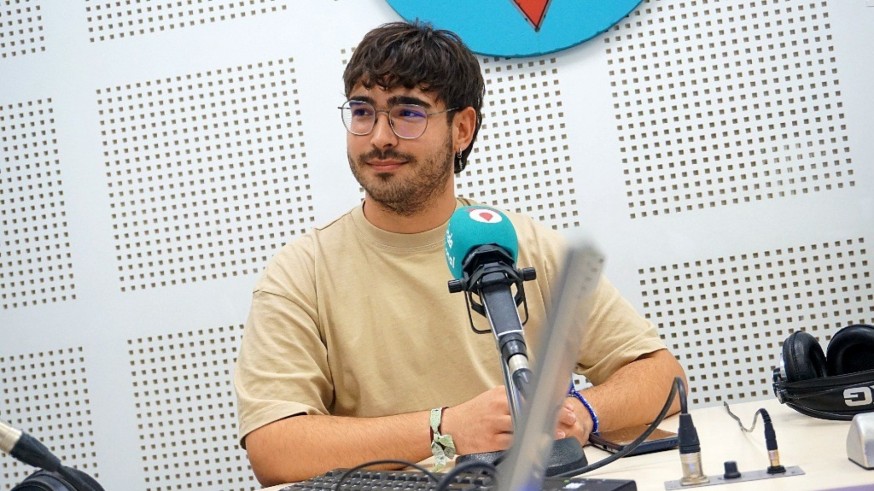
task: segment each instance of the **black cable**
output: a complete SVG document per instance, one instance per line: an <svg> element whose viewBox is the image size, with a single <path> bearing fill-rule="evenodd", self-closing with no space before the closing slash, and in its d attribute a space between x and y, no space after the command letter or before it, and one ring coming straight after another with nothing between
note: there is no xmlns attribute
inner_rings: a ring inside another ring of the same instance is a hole
<svg viewBox="0 0 874 491"><path fill-rule="evenodd" d="M619 459L627 455L634 450L650 436L664 419L669 411L671 406L678 391L682 391L681 404L681 409L686 406L685 388L681 377L675 377L671 386L671 389L666 401L658 415L644 432L633 441L623 447L620 451L592 464L587 465L581 469L558 474L554 477L567 477L580 475L602 467Z"/></svg>
<svg viewBox="0 0 874 491"><path fill-rule="evenodd" d="M472 469L477 468L481 468L484 470L483 475L489 477L493 482L496 478L497 474L497 467L491 463L473 460L471 461L464 462L453 467L450 471L445 474L438 484L435 491L443 491L448 489L453 484L456 477L464 472L468 472ZM490 484L491 483L483 483L483 486Z"/></svg>
<svg viewBox="0 0 874 491"><path fill-rule="evenodd" d="M739 417L732 412L727 402L723 401L724 406L729 415L736 420L743 431L751 433L754 428L759 415L761 414L763 420L765 441L770 463L766 471L770 474L782 473L786 471L785 467L780 464L779 459L778 446L776 438L776 434L773 423L766 409L762 408L758 409L754 414L753 423L749 429L744 427Z"/></svg>
<svg viewBox="0 0 874 491"><path fill-rule="evenodd" d="M697 431L692 421L692 417L689 413L687 407L685 389L681 386L681 407L679 415L678 439L679 443L679 450L680 454L700 454L700 443Z"/></svg>
<svg viewBox="0 0 874 491"><path fill-rule="evenodd" d="M681 411L685 412L687 406L685 388L682 377L675 377L665 403L657 416L645 431L629 444L624 446L622 450L595 463L587 465L581 469L558 474L553 477L567 477L579 475L595 470L624 457L634 450L651 435L666 416L679 390L681 394L680 401ZM386 459L367 462L346 470L334 485L334 490L339 490L342 483L355 471L375 465L386 464L397 464L415 468L428 476L440 485L449 485L458 474L471 468L482 467L488 470L496 470L496 465L485 462L473 461L466 462L456 466L441 479L420 465L401 460Z"/></svg>
<svg viewBox="0 0 874 491"><path fill-rule="evenodd" d="M38 440L27 433L19 431L18 437L11 449L8 450L9 454L18 460L32 466L49 471L57 471L61 466L60 460L46 447Z"/></svg>
<svg viewBox="0 0 874 491"><path fill-rule="evenodd" d="M429 471L424 467L418 464L402 460L394 459L381 459L363 463L346 470L340 477L334 485L334 490L339 490L342 483L354 472L374 465L391 464L396 464L414 468L420 471L434 481L439 483L440 481L436 475Z"/></svg>
<svg viewBox="0 0 874 491"><path fill-rule="evenodd" d="M687 402L687 397L686 393L685 384L682 383L682 379L679 377L675 377L675 384L679 392L680 396L680 413L688 413Z"/></svg>

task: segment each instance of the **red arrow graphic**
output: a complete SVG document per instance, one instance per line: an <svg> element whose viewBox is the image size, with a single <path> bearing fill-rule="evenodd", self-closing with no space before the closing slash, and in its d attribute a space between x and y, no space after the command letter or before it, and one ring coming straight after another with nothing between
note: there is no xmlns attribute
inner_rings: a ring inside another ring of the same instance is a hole
<svg viewBox="0 0 874 491"><path fill-rule="evenodd" d="M513 0L534 27L535 31L539 31L540 26L544 18L550 0Z"/></svg>

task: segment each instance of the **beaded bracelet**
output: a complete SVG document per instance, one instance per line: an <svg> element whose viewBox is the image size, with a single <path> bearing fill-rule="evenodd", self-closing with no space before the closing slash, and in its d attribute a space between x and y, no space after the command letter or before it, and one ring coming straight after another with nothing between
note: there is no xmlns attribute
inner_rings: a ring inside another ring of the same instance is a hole
<svg viewBox="0 0 874 491"><path fill-rule="evenodd" d="M593 408L589 402L584 398L584 396L575 389L573 382L571 382L569 390L568 395L574 397L582 403L589 413L591 418L593 422L593 426L592 433L598 434L599 428L599 420Z"/></svg>

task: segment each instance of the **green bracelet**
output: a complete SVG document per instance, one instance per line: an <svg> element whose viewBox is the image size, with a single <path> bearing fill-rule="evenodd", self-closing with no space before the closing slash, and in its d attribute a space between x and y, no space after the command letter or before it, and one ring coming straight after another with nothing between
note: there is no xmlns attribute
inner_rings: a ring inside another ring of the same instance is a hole
<svg viewBox="0 0 874 491"><path fill-rule="evenodd" d="M435 461L434 471L440 471L445 467L449 460L455 457L456 453L454 442L450 434L441 434L442 416L446 407L439 407L431 410L429 419L431 439L431 448Z"/></svg>

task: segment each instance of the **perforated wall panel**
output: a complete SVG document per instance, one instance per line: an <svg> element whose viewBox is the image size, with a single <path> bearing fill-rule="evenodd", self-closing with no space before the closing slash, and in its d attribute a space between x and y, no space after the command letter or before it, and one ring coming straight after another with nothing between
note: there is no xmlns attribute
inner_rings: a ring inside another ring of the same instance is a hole
<svg viewBox="0 0 874 491"><path fill-rule="evenodd" d="M95 450L95 435L92 429L91 403L85 353L81 347L72 347L43 352L27 353L0 357L0 389L2 393L2 419L17 428L26 428L27 432L48 447L64 464L82 470L95 478L99 478L99 456ZM34 472L35 468L4 457L0 462L4 483L19 482Z"/></svg>
<svg viewBox="0 0 874 491"><path fill-rule="evenodd" d="M51 99L0 104L0 145L2 149L2 165L0 169L0 216L2 247L0 254L0 304L6 309L72 300L76 298L71 249L65 210L64 189Z"/></svg>
<svg viewBox="0 0 874 491"><path fill-rule="evenodd" d="M874 318L874 276L871 257L863 237L822 243L791 246L781 249L739 253L735 255L704 258L681 263L648 267L639 271L644 300L643 309L649 319L658 325L668 345L686 368L691 390L690 404L706 405L723 400L740 400L771 395L772 368L778 366L783 341L790 333L800 330L810 332L824 345L838 329L856 323L871 323Z"/></svg>
<svg viewBox="0 0 874 491"><path fill-rule="evenodd" d="M459 181L460 194L474 197L482 201L527 214L555 228L561 229L579 226L573 175L556 58L520 61L495 58L484 58L480 60L486 84L486 92L482 126L469 159L469 166Z"/></svg>
<svg viewBox="0 0 874 491"><path fill-rule="evenodd" d="M12 1L5 1L0 7L0 59L36 53L45 51L44 24L41 11L41 2L34 0L16 0Z"/></svg>
<svg viewBox="0 0 874 491"><path fill-rule="evenodd" d="M630 218L640 218L841 189L855 183L827 2L786 0L725 2L724 1L649 1L605 37Z"/></svg>
<svg viewBox="0 0 874 491"><path fill-rule="evenodd" d="M278 60L99 89L97 95L115 234L119 279L123 291L257 273L269 256L292 235L303 233L314 223L313 210L294 69L292 60Z"/></svg>
<svg viewBox="0 0 874 491"><path fill-rule="evenodd" d="M244 452L236 443L235 404L231 373L239 342L242 326L225 327L213 328L133 339L129 341L132 384L137 412L137 422L147 490L219 489L226 490L249 490L257 486Z"/></svg>
<svg viewBox="0 0 874 491"><path fill-rule="evenodd" d="M266 262L284 244L359 204L362 194L348 169L344 131L336 110L343 100L342 72L353 48L370 28L399 18L384 0L300 2L283 0L65 1L10 0L0 3L0 326L1 418L37 436L68 463L98 477L105 490L259 489L238 440L231 372L254 286ZM799 328L812 332L825 346L838 329L851 322L874 322L872 244L874 168L874 138L869 138L874 10L863 0L645 0L627 18L601 36L569 50L523 59L480 58L486 89L483 124L466 171L456 179L459 194L528 214L567 235L591 232L606 254L605 274L654 325L689 373L692 407L770 398L770 376L786 335ZM0 489L10 489L33 470L0 455Z"/></svg>
<svg viewBox="0 0 874 491"><path fill-rule="evenodd" d="M250 0L246 2L235 0L190 0L170 2L149 1L145 2L85 0L88 26L91 42L114 40L137 35L159 33L169 30L193 27L209 23L235 20L262 14L280 11L286 8L285 2L274 0Z"/></svg>

